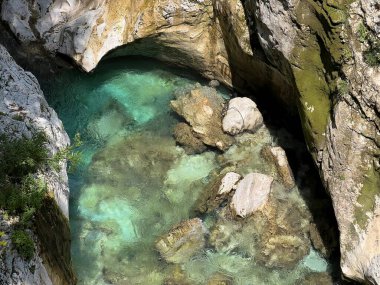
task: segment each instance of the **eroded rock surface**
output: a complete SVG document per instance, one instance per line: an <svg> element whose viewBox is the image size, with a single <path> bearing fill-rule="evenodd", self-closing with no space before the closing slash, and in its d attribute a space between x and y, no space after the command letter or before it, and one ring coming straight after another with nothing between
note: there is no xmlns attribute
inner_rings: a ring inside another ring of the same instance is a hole
<svg viewBox="0 0 380 285"><path fill-rule="evenodd" d="M156 242L156 248L160 253L163 258L168 262L175 263L182 263L188 260L192 256L199 251L204 248L205 244L205 237L206 229L203 224L202 220L198 218L196 218L189 220L185 221L174 227L168 234L161 238Z"/></svg>
<svg viewBox="0 0 380 285"><path fill-rule="evenodd" d="M174 132L174 136L176 140L179 145L183 146L186 152L190 154L195 153L201 153L207 149L206 145L198 138L194 135L192 128L188 124L184 123L178 123L175 127Z"/></svg>

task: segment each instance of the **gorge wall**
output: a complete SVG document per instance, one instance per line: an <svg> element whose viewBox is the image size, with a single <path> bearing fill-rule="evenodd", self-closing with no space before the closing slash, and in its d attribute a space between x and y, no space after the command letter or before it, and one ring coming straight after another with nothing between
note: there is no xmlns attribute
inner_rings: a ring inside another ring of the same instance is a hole
<svg viewBox="0 0 380 285"><path fill-rule="evenodd" d="M380 238L380 209L379 138L380 74L379 65L369 63L364 56L379 41L380 25L380 9L377 0L338 1L324 0L180 0L106 1L2 0L1 18L23 45L37 47L52 54L63 54L73 59L76 64L86 71L91 71L105 55L115 56L132 54L150 56L194 69L206 77L217 80L242 92L253 94L257 97L265 97L286 112L298 113L301 120L306 141L326 188L331 195L340 232L341 265L344 275L355 280L380 284L380 248L377 243Z"/></svg>
<svg viewBox="0 0 380 285"><path fill-rule="evenodd" d="M42 209L37 213L34 226L35 230L29 230L35 243L35 253L32 259L27 262L13 247L11 237L16 230L17 218L8 216L4 212L0 211L0 230L2 234L2 240L6 242L0 249L2 256L0 263L0 284L75 284L75 277L71 268L70 245L70 231L68 223L68 199L69 195L68 182L66 171L66 162L62 161L57 170L49 168L38 174L46 182L50 195L45 200ZM69 138L55 112L47 103L36 79L31 73L25 71L19 66L15 62L4 47L0 44L0 133L15 138L25 137L30 138L34 132L41 131L45 133L47 138L47 148L52 155L69 144Z"/></svg>

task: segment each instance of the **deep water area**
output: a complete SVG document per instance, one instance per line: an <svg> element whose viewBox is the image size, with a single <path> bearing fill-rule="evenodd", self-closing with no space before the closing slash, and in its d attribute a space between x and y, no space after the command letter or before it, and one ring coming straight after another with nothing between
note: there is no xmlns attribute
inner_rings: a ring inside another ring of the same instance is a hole
<svg viewBox="0 0 380 285"><path fill-rule="evenodd" d="M329 263L313 249L308 238L308 227L313 218L301 194L300 186L287 193L279 182L274 184L268 208L268 214L256 215L245 221L229 219L226 208L200 214L196 209L205 189L213 176L227 166L234 165L234 170L243 175L253 171L276 175L273 166L261 158L260 151L264 144L275 144L274 134L264 127L256 133L239 136L236 144L223 154L210 149L202 154L188 155L173 139L173 128L180 120L171 110L169 105L175 91L196 83L208 84L190 72L169 67L149 59L133 58L118 58L102 62L92 74L86 74L76 70L63 71L43 87L49 103L57 112L71 138L80 133L83 143L81 148L82 162L77 170L69 176L71 194L70 201L70 221L72 236L72 256L75 270L81 285L124 284L269 284L307 284L301 282L314 274L324 274L331 271ZM155 241L181 221L199 216L203 220L208 232L206 247L189 260L180 264L170 264L164 261L155 249ZM228 97L228 91L219 89L220 96ZM226 283L216 283L218 278L223 279ZM280 242L292 244L290 249Z"/></svg>

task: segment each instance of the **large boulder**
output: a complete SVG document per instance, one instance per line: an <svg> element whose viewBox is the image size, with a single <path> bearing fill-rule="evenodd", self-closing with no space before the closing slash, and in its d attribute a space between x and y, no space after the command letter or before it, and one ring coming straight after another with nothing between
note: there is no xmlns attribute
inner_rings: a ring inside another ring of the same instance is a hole
<svg viewBox="0 0 380 285"><path fill-rule="evenodd" d="M223 119L223 130L231 135L235 135L240 133L244 131L254 131L263 125L263 118L255 103L250 99L246 97L238 97L230 100L228 104L228 108L226 114Z"/></svg>
<svg viewBox="0 0 380 285"><path fill-rule="evenodd" d="M183 263L190 259L192 256L204 248L205 244L205 237L206 229L203 224L202 220L198 218L193 219L184 221L179 224L172 229L171 229L169 233L158 239L156 243L156 248L164 260L171 263Z"/></svg>
<svg viewBox="0 0 380 285"><path fill-rule="evenodd" d="M198 138L205 144L219 149L223 151L228 149L233 144L234 140L232 137L224 133L222 129L222 112L224 104L224 99L219 95L217 93L216 89L208 87L203 87L197 84L195 87L184 94L178 94L177 99L171 101L171 106L174 111L185 119L192 128L194 135Z"/></svg>
<svg viewBox="0 0 380 285"><path fill-rule="evenodd" d="M237 216L244 218L252 214L263 206L264 206L268 199L271 189L273 178L267 175L258 173L251 173L247 175L238 183L236 191L232 198L231 205L232 210L236 213Z"/></svg>

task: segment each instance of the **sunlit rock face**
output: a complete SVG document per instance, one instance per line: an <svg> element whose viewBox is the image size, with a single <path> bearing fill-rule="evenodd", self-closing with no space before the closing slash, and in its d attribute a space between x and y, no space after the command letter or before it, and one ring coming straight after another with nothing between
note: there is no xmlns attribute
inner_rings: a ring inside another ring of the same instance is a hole
<svg viewBox="0 0 380 285"><path fill-rule="evenodd" d="M201 1L176 0L154 1L149 0L139 1L106 1L102 0L92 1L63 1L38 0L31 3L27 1L6 1L2 5L2 19L7 22L14 33L24 42L42 41L48 51L61 53L70 56L84 69L88 71L93 69L107 52L117 47L143 39L148 41L149 45L144 47L145 43L137 46L137 53L155 56L174 62L190 66L208 76L213 76L225 82L230 82L227 54L213 12L213 6L211 0ZM244 12L239 1L234 0L233 4L237 13L244 19ZM244 40L249 47L248 30L245 25L240 25L245 31Z"/></svg>

